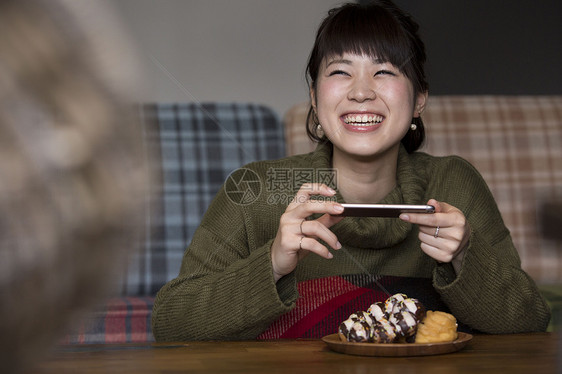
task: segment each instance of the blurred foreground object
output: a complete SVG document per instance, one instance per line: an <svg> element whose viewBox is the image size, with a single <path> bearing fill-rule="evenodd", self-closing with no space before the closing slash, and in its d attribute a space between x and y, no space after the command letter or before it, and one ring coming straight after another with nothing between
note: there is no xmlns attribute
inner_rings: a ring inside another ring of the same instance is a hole
<svg viewBox="0 0 562 374"><path fill-rule="evenodd" d="M556 200L543 202L540 208L539 218L540 218L542 233L546 239L562 242L562 199Z"/></svg>
<svg viewBox="0 0 562 374"><path fill-rule="evenodd" d="M128 102L126 85L134 70L124 54L129 45L119 45L120 33L112 28L104 9L88 2L5 0L0 2L0 361L3 373L21 371L46 352L69 325L75 312L89 306L106 292L124 263L126 255L140 243L146 180L139 129ZM118 58L121 65L112 65Z"/></svg>

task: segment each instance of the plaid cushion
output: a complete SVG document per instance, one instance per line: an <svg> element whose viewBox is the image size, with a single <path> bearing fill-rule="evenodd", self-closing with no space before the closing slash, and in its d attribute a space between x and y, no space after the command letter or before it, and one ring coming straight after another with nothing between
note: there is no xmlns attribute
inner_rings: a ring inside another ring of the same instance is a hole
<svg viewBox="0 0 562 374"><path fill-rule="evenodd" d="M520 254L523 268L537 281L543 283L558 282L562 280L562 245L542 240L537 218L540 204L547 200L562 199L562 97L510 97L476 96L472 97L441 97L436 100L430 100L424 119L427 124L428 141L425 150L434 155L458 154L469 160L481 173L489 185L501 211L506 225L510 229L514 243Z"/></svg>
<svg viewBox="0 0 562 374"><path fill-rule="evenodd" d="M456 154L468 160L480 171L494 195L507 226L511 231L514 243L520 254L523 268L539 283L562 282L562 245L542 239L537 217L541 202L562 199L562 96L438 96L430 98L423 117L427 133L427 143L421 150L437 156ZM287 149L291 152L307 152L315 148L306 136L305 123L308 104L303 103L295 107L285 118Z"/></svg>
<svg viewBox="0 0 562 374"><path fill-rule="evenodd" d="M123 343L154 341L151 326L151 314L154 301L154 297L120 297L107 300L106 304L97 308L97 309L84 315L77 327L60 341L61 344L90 344Z"/></svg>
<svg viewBox="0 0 562 374"><path fill-rule="evenodd" d="M191 241L192 236L209 204L230 173L246 163L257 160L282 158L285 154L284 134L280 120L272 110L262 106L251 104L217 103L191 104L149 104L141 107L145 143L147 147L148 164L156 180L150 188L146 239L141 251L133 255L121 285L121 297L112 298L92 312L85 315L76 328L63 338L61 343L120 343L153 341L150 321L155 293L168 281L177 276L184 251Z"/></svg>
<svg viewBox="0 0 562 374"><path fill-rule="evenodd" d="M260 105L226 103L188 104L151 104L142 107L146 142L151 152L150 159L158 181L152 188L147 226L148 230L144 248L132 258L122 286L122 295L154 295L168 281L177 276L184 251L189 244L203 214L225 180L232 171L247 163L256 160L282 158L285 154L284 135L281 122L276 114L270 109Z"/></svg>

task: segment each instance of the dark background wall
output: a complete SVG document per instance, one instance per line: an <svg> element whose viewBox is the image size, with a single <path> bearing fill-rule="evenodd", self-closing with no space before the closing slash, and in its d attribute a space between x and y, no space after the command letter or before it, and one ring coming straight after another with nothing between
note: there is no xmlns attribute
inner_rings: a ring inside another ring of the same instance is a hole
<svg viewBox="0 0 562 374"><path fill-rule="evenodd" d="M562 0L514 0L510 1L490 0L395 0L395 3L408 12L419 22L422 37L425 41L428 58L426 69L432 94L562 94Z"/></svg>

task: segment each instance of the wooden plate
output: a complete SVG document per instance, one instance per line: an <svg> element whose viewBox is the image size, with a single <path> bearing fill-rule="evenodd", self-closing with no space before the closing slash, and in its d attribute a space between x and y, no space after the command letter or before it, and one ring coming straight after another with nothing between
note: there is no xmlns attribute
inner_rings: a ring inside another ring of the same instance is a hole
<svg viewBox="0 0 562 374"><path fill-rule="evenodd" d="M420 356L444 354L457 351L465 347L472 338L471 334L459 332L456 340L450 342L432 343L398 343L386 344L364 343L342 342L337 333L329 335L322 338L329 348L337 352L353 355L370 356L384 356L389 357L412 356Z"/></svg>

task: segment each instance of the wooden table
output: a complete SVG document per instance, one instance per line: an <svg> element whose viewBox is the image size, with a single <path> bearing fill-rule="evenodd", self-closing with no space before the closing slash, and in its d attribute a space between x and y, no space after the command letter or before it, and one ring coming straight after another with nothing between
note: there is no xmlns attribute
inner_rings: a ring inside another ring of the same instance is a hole
<svg viewBox="0 0 562 374"><path fill-rule="evenodd" d="M559 373L561 368L559 360L559 337L553 333L502 335L476 335L462 351L441 355L417 357L368 357L354 356L333 352L320 340L294 340L227 342L192 342L169 344L83 345L58 347L52 355L27 373L55 374L76 373L117 373L121 374L164 373L305 373L366 373L370 372L402 374L417 373L447 374L458 373Z"/></svg>

